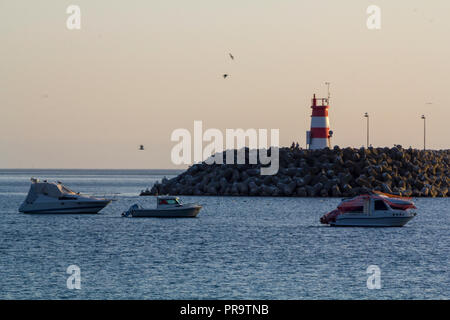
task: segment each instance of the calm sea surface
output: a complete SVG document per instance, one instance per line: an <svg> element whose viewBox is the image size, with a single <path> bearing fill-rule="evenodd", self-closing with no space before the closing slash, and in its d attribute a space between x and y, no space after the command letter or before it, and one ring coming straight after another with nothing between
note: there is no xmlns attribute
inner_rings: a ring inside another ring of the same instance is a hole
<svg viewBox="0 0 450 320"><path fill-rule="evenodd" d="M186 202L197 202L205 206L196 219L138 219L122 218L120 214L135 202L148 207L155 207L155 197L137 197L140 191L165 175L169 178L177 172L149 170L0 170L0 299L359 299L450 299L449 257L450 253L450 199L415 199L419 215L403 228L332 228L320 225L319 219L322 214L336 207L340 199L232 197L181 197ZM112 196L117 199L97 215L27 215L19 213L17 209L27 194L31 176L52 180L59 180L74 190L92 194ZM66 272L68 265L78 265L81 270L81 290L69 290L65 283L69 276ZM378 265L381 271L381 289L369 290L366 283L369 276L366 272L369 265Z"/></svg>

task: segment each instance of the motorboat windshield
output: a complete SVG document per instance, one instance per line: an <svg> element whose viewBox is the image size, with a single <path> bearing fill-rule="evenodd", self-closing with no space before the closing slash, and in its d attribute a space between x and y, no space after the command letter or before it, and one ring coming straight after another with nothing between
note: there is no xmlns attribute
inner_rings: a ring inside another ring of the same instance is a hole
<svg viewBox="0 0 450 320"><path fill-rule="evenodd" d="M179 198L178 197L168 196L162 196L157 198L157 206L181 206L182 204Z"/></svg>

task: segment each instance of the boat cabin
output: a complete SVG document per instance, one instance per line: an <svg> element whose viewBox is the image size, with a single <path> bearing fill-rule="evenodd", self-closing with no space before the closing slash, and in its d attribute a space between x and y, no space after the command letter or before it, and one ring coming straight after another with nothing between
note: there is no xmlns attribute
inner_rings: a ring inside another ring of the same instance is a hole
<svg viewBox="0 0 450 320"><path fill-rule="evenodd" d="M178 207L182 205L180 200L178 197L172 196L161 196L157 198L157 207Z"/></svg>
<svg viewBox="0 0 450 320"><path fill-rule="evenodd" d="M352 210L352 212L357 212L362 213L367 215L371 215L372 212L377 211L389 211L393 209L386 203L386 202L381 199L376 199L371 198L367 199L363 199L363 206L357 208L360 210Z"/></svg>
<svg viewBox="0 0 450 320"><path fill-rule="evenodd" d="M377 212L387 212L385 211L398 212L403 211L410 208L416 208L411 202L395 199L384 199L384 197L376 196L364 196L364 195L352 199L344 200L338 207L343 213L348 214L358 214L371 215Z"/></svg>
<svg viewBox="0 0 450 320"><path fill-rule="evenodd" d="M364 214L366 215L370 215L375 211L389 211L393 209L386 203L386 202L381 199L378 199L371 198L367 199L363 199L363 205L360 209L359 212Z"/></svg>
<svg viewBox="0 0 450 320"><path fill-rule="evenodd" d="M79 195L63 185L59 182L49 182L45 179L42 183L39 179L31 178L32 183L25 201L26 203L31 204L40 196L50 197L51 198L55 198L59 200L77 200Z"/></svg>

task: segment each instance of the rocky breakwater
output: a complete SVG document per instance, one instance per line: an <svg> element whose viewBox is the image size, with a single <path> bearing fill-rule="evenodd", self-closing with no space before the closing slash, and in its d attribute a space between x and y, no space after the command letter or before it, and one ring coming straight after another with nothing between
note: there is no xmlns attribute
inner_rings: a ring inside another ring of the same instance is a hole
<svg viewBox="0 0 450 320"><path fill-rule="evenodd" d="M431 150L403 149L400 145L392 148L365 148L357 149L336 147L332 149L308 150L293 147L279 149L279 169L276 175L260 175L260 164L222 164L209 165L205 163L195 164L178 176L155 183L151 190L151 194L156 195L168 194L172 195L251 196L334 197L348 197L366 193L373 190L405 196L422 197L447 197L449 193L449 150ZM248 163L248 148L245 155Z"/></svg>

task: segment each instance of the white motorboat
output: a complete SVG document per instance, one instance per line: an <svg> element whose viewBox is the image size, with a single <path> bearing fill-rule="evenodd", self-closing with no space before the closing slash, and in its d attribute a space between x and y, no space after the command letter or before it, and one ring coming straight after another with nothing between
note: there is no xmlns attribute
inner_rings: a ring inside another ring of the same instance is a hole
<svg viewBox="0 0 450 320"><path fill-rule="evenodd" d="M345 199L339 204L338 208L326 214L320 218L320 223L334 226L369 227L400 227L404 225L416 216L415 207L410 198L380 193L362 195L349 199Z"/></svg>
<svg viewBox="0 0 450 320"><path fill-rule="evenodd" d="M98 198L74 192L63 185L59 182L48 182L45 180L41 182L37 179L31 178L32 183L27 196L25 200L19 208L19 211L25 213L50 213L54 214L83 213L97 213L112 201L112 199Z"/></svg>
<svg viewBox="0 0 450 320"><path fill-rule="evenodd" d="M136 204L132 205L127 211L122 213L122 216L127 217L146 217L169 218L183 218L196 217L202 207L197 204L182 204L179 198L174 196L158 196L157 199L157 207L153 209L146 209Z"/></svg>

